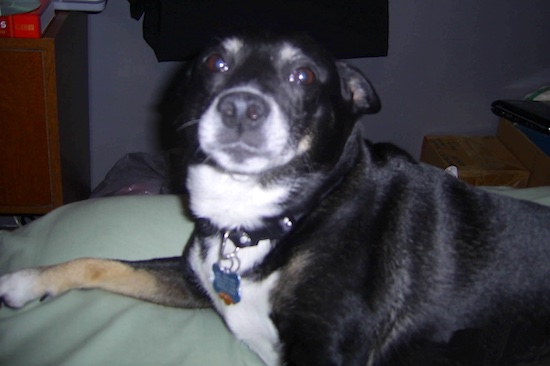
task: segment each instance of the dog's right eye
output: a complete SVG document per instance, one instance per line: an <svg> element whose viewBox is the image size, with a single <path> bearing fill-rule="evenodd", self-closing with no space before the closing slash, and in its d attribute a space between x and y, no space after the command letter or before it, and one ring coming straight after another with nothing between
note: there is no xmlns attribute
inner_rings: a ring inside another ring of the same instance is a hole
<svg viewBox="0 0 550 366"><path fill-rule="evenodd" d="M229 67L227 63L221 55L217 54L213 54L206 58L205 63L206 67L211 71L216 72L221 72L221 73L225 72L229 70Z"/></svg>
<svg viewBox="0 0 550 366"><path fill-rule="evenodd" d="M315 82L316 78L314 71L311 68L307 67L300 67L293 71L289 76L288 80L289 82L298 84L309 85Z"/></svg>

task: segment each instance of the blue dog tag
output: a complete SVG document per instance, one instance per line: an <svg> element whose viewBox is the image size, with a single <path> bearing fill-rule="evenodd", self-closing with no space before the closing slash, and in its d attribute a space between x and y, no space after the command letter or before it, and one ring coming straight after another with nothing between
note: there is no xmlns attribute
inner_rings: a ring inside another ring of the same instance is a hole
<svg viewBox="0 0 550 366"><path fill-rule="evenodd" d="M237 274L223 269L216 263L214 263L212 269L213 267L214 276L213 285L215 290L220 298L224 301L226 305L230 305L238 303L241 299L240 294L240 276Z"/></svg>

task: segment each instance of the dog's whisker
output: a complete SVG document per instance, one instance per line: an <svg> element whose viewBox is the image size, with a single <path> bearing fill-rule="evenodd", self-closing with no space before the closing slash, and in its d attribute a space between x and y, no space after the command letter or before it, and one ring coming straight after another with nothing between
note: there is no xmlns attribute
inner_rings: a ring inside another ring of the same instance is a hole
<svg viewBox="0 0 550 366"><path fill-rule="evenodd" d="M213 160L211 156L206 156L203 161L203 163L205 163L209 162Z"/></svg>
<svg viewBox="0 0 550 366"><path fill-rule="evenodd" d="M203 154L200 148L201 147L197 147L194 152L193 155L193 156L197 157L199 156L203 157L203 158L200 163L200 164L204 164L214 160L213 159L212 156L205 154Z"/></svg>
<svg viewBox="0 0 550 366"><path fill-rule="evenodd" d="M190 155L195 158L201 157L200 163L204 163L209 161L212 158L209 156L204 154L201 149L200 146L196 146L198 147L193 151L194 152Z"/></svg>
<svg viewBox="0 0 550 366"><path fill-rule="evenodd" d="M311 157L309 153L305 153L304 155L303 153L302 159L304 163L305 169L307 173L312 173L315 171L313 162Z"/></svg>
<svg viewBox="0 0 550 366"><path fill-rule="evenodd" d="M184 123L176 128L176 131L179 132L187 128L197 124L200 122L200 119L196 119L194 120L189 121L185 123Z"/></svg>

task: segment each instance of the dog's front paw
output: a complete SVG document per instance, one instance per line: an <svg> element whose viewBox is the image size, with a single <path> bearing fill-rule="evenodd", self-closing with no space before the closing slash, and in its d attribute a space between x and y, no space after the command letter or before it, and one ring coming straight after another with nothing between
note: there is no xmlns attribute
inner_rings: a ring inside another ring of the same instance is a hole
<svg viewBox="0 0 550 366"><path fill-rule="evenodd" d="M19 308L31 301L38 298L42 298L49 295L39 286L39 280L41 269L33 268L10 273L0 277L0 305L3 303L12 308Z"/></svg>

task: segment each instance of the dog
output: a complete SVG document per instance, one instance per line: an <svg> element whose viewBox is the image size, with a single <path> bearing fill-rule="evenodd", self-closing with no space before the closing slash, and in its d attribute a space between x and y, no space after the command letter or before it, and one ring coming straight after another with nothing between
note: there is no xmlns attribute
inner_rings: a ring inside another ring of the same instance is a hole
<svg viewBox="0 0 550 366"><path fill-rule="evenodd" d="M466 184L439 169L418 162L394 145L365 141L356 122L362 115L376 112L382 107L373 86L358 70L334 58L307 36L258 35L226 37L205 51L190 68L181 127L188 136L191 153L186 178L190 210L197 225L181 256L133 262L85 258L47 267L24 269L0 278L0 295L5 305L17 309L33 299L57 296L73 289L98 288L168 306L187 308L215 308L233 334L256 352L267 365L384 365L392 351L416 336L428 337L484 323L490 315L543 314L550 302L550 208L489 193Z"/></svg>

